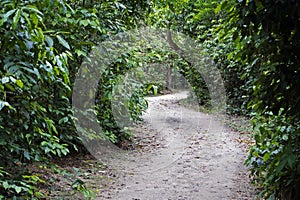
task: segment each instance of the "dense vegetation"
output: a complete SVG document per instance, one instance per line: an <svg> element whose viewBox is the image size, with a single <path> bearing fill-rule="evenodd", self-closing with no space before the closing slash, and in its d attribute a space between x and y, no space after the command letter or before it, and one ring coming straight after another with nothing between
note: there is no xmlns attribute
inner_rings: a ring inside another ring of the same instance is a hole
<svg viewBox="0 0 300 200"><path fill-rule="evenodd" d="M32 161L45 162L50 158L60 157L83 149L82 142L76 131L72 107L72 91L76 75L82 63L93 48L114 35L147 25L157 28L166 28L180 32L194 39L211 56L222 75L225 84L227 99L227 113L245 115L252 118L255 142L246 162L251 168L255 182L261 189L261 197L267 199L300 199L300 192L300 121L300 74L299 69L300 33L300 3L294 0L257 0L253 1L217 0L213 1L199 0L171 1L113 0L107 1L95 0L69 1L51 0L30 0L26 1L4 0L0 2L0 77L0 199L7 197L25 197L38 198L44 195L34 187L44 181L36 175L28 173L26 168ZM119 143L131 137L130 131L118 126L114 119L111 102L114 87L127 71L137 68L145 82L128 100L132 122L138 121L147 104L143 97L151 91L155 94L160 90L170 87L165 75L157 74L155 70L145 75L141 72L148 71L147 64L166 63L185 77L194 90L200 104L210 105L207 86L201 77L194 76L193 66L186 60L174 53L159 49L142 50L137 47L134 51L123 54L105 70L99 82L96 104L97 119L103 128L103 132L97 133L115 143ZM150 76L160 76L159 81Z"/></svg>
<svg viewBox="0 0 300 200"><path fill-rule="evenodd" d="M39 177L26 172L26 164L32 161L44 161L48 158L65 155L72 151L82 148L81 141L75 131L73 114L71 103L72 86L77 72L84 58L92 48L111 35L136 27L139 17L147 12L147 8L142 1L134 3L130 1L124 3L113 1L93 4L93 1L61 1L57 0L51 1L19 1L9 0L0 2L1 14L0 26L1 38L0 42L1 48L0 58L1 74L0 127L1 131L0 146L0 155L1 159L0 170L0 193L8 197L28 195L33 196L40 196L39 192L34 189L33 185L43 182ZM109 115L105 116L107 112L103 112L99 118L111 119ZM111 131L115 127L110 127L107 131ZM104 93L104 98L110 94ZM12 168L18 172L10 170Z"/></svg>

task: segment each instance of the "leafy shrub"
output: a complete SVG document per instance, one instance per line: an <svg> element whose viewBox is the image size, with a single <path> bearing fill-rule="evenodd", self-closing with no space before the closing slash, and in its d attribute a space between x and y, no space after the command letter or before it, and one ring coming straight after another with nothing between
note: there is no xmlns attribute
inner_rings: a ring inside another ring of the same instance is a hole
<svg viewBox="0 0 300 200"><path fill-rule="evenodd" d="M262 187L261 197L272 199L299 199L300 195L299 191L300 187L300 165L299 142L300 130L299 123L294 123L292 119L283 114L283 108L278 115L275 115L271 112L266 113L266 117L258 116L252 120L256 131L255 138L256 144L251 148L250 155L246 163L253 168L252 173L258 185Z"/></svg>
<svg viewBox="0 0 300 200"><path fill-rule="evenodd" d="M16 4L11 1L5 1L1 3L3 16L1 30L1 40L2 50L0 54L1 76L2 76L0 89L1 101L0 125L1 133L1 157L6 161L11 160L11 157L16 157L21 160L42 160L41 156L50 153L54 155L68 154L67 144L61 144L59 136L60 130L57 125L67 123L66 112L64 107L70 104L68 98L71 91L69 85L70 83L68 75L68 57L71 55L67 52L61 52L57 53L53 45L55 40L45 32L42 27L42 14L35 6L26 4Z"/></svg>
<svg viewBox="0 0 300 200"><path fill-rule="evenodd" d="M223 26L226 33L222 36L231 35L234 42L235 50L232 56L234 61L241 62L245 69L242 75L247 84L246 93L249 101L248 106L249 110L255 114L254 123L256 130L255 140L256 144L252 149L247 163L251 166L253 175L257 176L258 182L262 189L262 196L265 198L276 199L299 199L299 153L300 149L299 136L299 80L299 60L297 54L299 50L299 25L298 16L300 4L295 1L279 1L275 0L255 1L248 1L244 0L239 2L231 1L225 1L218 6L218 10L225 10L225 20L223 20Z"/></svg>
<svg viewBox="0 0 300 200"><path fill-rule="evenodd" d="M126 73L132 70L135 72L135 76L137 76L139 65L141 65L141 61L137 58L131 57L132 53L126 54L125 52L117 61L104 70L100 79L99 83L99 87L96 102L96 107L98 119L101 126L108 136L109 139L114 143L131 138L131 133L125 128L134 122L141 120L140 116L147 108L147 104L143 97L144 97L145 93L145 86L140 83L136 83L137 80L130 80L126 79L126 82L123 82L124 85L118 85L123 83L119 81L126 77ZM115 110L112 110L112 105L113 101L116 104L122 104L117 107L115 105ZM115 119L117 117L123 118L118 120L119 122L124 121L124 124L118 124ZM144 80L142 73L140 78ZM136 77L130 77L133 78L138 78ZM125 113L128 111L130 113Z"/></svg>
<svg viewBox="0 0 300 200"><path fill-rule="evenodd" d="M35 181L36 177L30 175L26 177L22 176L22 170L19 177L11 176L5 172L11 172L11 167L20 165L22 166L31 161L43 161L50 157L63 156L71 151L80 147L81 141L75 132L73 112L71 108L71 101L72 87L76 73L83 59L92 48L112 34L134 27L139 15L143 16L145 1L140 4L132 4L132 2L110 1L91 3L93 1L55 1L44 0L40 1L34 0L24 1L6 0L0 2L0 102L0 157L1 161L0 166L4 169L0 178L1 186L1 195L32 197L39 195L34 186L39 181Z"/></svg>

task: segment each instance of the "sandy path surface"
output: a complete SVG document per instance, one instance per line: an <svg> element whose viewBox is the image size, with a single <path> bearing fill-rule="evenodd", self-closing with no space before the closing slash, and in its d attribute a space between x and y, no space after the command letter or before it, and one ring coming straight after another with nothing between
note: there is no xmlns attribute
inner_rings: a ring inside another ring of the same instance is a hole
<svg viewBox="0 0 300 200"><path fill-rule="evenodd" d="M172 200L181 200L186 199L197 200L254 199L253 189L249 183L250 181L247 175L247 170L244 166L243 163L247 154L241 146L236 140L239 133L233 131L223 125L222 117L206 114L185 108L177 103L179 99L187 98L187 92L180 93L172 94L148 98L149 104L149 108L143 117L145 121L137 130L137 134L140 138L139 143L141 150L128 151L125 159L114 160L114 169L118 175L116 179L112 184L109 189L101 193L99 199L142 200L151 200L155 199Z"/></svg>

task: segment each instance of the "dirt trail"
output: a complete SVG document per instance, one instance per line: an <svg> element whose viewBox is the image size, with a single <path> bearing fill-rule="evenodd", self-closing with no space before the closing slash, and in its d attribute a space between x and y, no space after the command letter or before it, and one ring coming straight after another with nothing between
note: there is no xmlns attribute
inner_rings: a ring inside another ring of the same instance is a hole
<svg viewBox="0 0 300 200"><path fill-rule="evenodd" d="M223 125L222 120L220 116L215 116L191 110L179 105L177 100L187 98L187 92L180 93L172 94L148 98L149 104L148 112L143 117L146 121L139 129L140 132L147 133L147 136L137 135L145 138L139 141L144 144L142 151L129 151L126 159L120 159L114 167L119 175L115 183L111 186L110 190L102 193L100 199L141 200L163 199L178 200L188 199L197 200L212 200L253 199L253 191L250 185L247 175L247 171L243 165L246 154L236 140L239 135Z"/></svg>

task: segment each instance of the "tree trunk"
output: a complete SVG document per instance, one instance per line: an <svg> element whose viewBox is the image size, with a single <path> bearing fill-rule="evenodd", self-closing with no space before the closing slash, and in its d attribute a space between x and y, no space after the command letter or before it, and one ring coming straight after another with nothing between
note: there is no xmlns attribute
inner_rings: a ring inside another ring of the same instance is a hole
<svg viewBox="0 0 300 200"><path fill-rule="evenodd" d="M166 71L166 88L167 90L171 90L172 75L172 67L169 65L168 64Z"/></svg>

